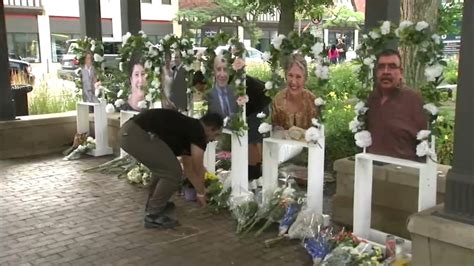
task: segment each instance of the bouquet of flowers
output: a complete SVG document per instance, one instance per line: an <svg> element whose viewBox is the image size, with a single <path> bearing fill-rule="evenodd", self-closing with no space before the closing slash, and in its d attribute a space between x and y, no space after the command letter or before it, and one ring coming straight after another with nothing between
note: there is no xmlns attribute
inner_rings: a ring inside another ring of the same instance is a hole
<svg viewBox="0 0 474 266"><path fill-rule="evenodd" d="M231 166L231 152L227 151L221 151L216 154L216 159L217 159L216 163L216 167L217 169L221 168L225 170L229 170Z"/></svg>
<svg viewBox="0 0 474 266"><path fill-rule="evenodd" d="M303 208L302 212L299 212L294 223L291 226L288 232L289 238L294 239L302 239L302 240L310 238L314 238L318 236L319 231L325 224L325 219L323 215L317 214L312 210L308 208Z"/></svg>
<svg viewBox="0 0 474 266"><path fill-rule="evenodd" d="M140 163L136 164L131 170L127 172L126 177L129 183L134 184L138 184L143 185L145 186L149 184L151 179L151 173L149 169L144 165Z"/></svg>
<svg viewBox="0 0 474 266"><path fill-rule="evenodd" d="M254 218L257 214L258 210L258 204L255 200L253 193L249 192L250 193L240 196L231 198L230 203L232 213L234 217L237 221L237 226L236 233L238 234L242 232L250 225Z"/></svg>
<svg viewBox="0 0 474 266"><path fill-rule="evenodd" d="M211 173L207 172L205 175L205 186L207 190L208 202L209 207L214 211L218 211L229 208L229 200L231 192L231 188L224 188L224 184L222 180L217 176Z"/></svg>
<svg viewBox="0 0 474 266"><path fill-rule="evenodd" d="M71 152L64 157L64 160L73 160L81 158L82 155L94 149L95 149L96 145L95 141L92 137L88 136L85 140L81 140L79 143L74 143L73 146L77 144L77 148L76 148ZM76 138L75 141L76 142Z"/></svg>

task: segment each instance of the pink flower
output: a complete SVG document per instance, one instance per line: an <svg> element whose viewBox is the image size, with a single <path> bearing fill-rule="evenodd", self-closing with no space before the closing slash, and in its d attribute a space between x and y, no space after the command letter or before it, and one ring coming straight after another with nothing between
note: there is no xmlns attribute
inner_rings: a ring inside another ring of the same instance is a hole
<svg viewBox="0 0 474 266"><path fill-rule="evenodd" d="M222 151L216 154L216 158L219 160L230 160L231 158L231 152L227 151Z"/></svg>
<svg viewBox="0 0 474 266"><path fill-rule="evenodd" d="M245 62L242 58L238 58L233 62L232 66L235 71L237 71L241 69L245 66Z"/></svg>
<svg viewBox="0 0 474 266"><path fill-rule="evenodd" d="M239 96L237 100L237 104L240 106L244 106L249 100L249 99L247 95L242 95L244 96Z"/></svg>

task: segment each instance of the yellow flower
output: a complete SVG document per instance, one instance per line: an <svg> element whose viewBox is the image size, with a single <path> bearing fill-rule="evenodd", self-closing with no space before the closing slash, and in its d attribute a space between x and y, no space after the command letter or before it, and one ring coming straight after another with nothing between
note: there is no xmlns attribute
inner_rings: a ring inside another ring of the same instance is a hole
<svg viewBox="0 0 474 266"><path fill-rule="evenodd" d="M447 140L449 139L448 135L444 135L444 139Z"/></svg>
<svg viewBox="0 0 474 266"><path fill-rule="evenodd" d="M351 110L352 108L352 106L350 105L345 105L344 108L346 110Z"/></svg>
<svg viewBox="0 0 474 266"><path fill-rule="evenodd" d="M218 178L217 176L209 172L206 172L205 176L205 180L208 181L217 180Z"/></svg>
<svg viewBox="0 0 474 266"><path fill-rule="evenodd" d="M332 90L329 94L329 96L333 98L334 99L338 98L337 97L336 93L333 91Z"/></svg>
<svg viewBox="0 0 474 266"><path fill-rule="evenodd" d="M346 91L343 96L343 99L346 100L348 99L348 94Z"/></svg>

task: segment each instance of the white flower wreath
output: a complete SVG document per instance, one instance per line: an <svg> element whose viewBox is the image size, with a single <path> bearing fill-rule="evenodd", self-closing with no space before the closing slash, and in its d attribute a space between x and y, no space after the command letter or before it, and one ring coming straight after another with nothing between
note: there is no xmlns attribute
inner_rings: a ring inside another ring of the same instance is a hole
<svg viewBox="0 0 474 266"><path fill-rule="evenodd" d="M363 35L362 42L357 52L359 56L356 61L359 65L359 79L363 85L355 95L360 99L354 108L356 114L353 120L349 124L349 128L355 135L356 145L362 148L369 147L372 143L370 133L367 129L366 119L366 115L368 108L366 102L367 97L371 90L373 83L372 78L373 68L375 64L375 54L381 51L389 41L397 41L402 45L416 45L420 47L416 56L419 62L424 65L427 83L422 89L424 99L433 102L424 105L424 109L430 114L430 129L436 125L438 111L435 104L439 98L439 92L436 88L441 81L443 69L446 64L443 60L442 47L439 35L429 33L429 24L424 21L414 23L410 21L402 21L397 27L388 21L384 21L379 28L375 28L366 35ZM417 148L417 156L434 155L434 151L431 150L429 136L432 131L421 130L417 137L420 142Z"/></svg>
<svg viewBox="0 0 474 266"><path fill-rule="evenodd" d="M92 64L95 70L97 77L96 77L98 81L103 80L104 74L104 49L103 44L100 40L96 40L86 36L85 38L77 40L77 45L73 47L73 52L75 55L75 59L78 60L80 66L84 66L86 54L91 53L93 57L93 61ZM75 80L76 86L76 94L80 96L80 92L82 89L82 80L79 78ZM78 77L82 68L78 68L75 73Z"/></svg>
<svg viewBox="0 0 474 266"><path fill-rule="evenodd" d="M284 83L284 79L281 75L282 71L281 62L284 58L291 54L298 53L306 57L310 57L312 61L315 65L313 74L318 78L319 86L324 86L327 82L329 78L329 67L322 54L324 49L324 44L316 39L311 33L307 32L300 34L292 32L287 36L281 34L273 39L270 48L270 52L264 53L263 59L270 64L272 75L271 80L265 83L266 94L272 98L276 95ZM306 142L315 143L323 136L321 123L314 117L312 126L306 130L305 137ZM271 117L259 114L259 118L263 121L259 128L259 132L266 135L272 131ZM326 102L320 97L313 102L321 111ZM322 118L321 112L320 117Z"/></svg>

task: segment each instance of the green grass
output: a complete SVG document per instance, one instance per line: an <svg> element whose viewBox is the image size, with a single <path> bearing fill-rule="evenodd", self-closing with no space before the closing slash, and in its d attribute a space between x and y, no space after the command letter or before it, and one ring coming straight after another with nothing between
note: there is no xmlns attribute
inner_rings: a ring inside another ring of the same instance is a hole
<svg viewBox="0 0 474 266"><path fill-rule="evenodd" d="M76 105L77 99L75 96L73 91L65 87L61 87L51 88L46 81L41 81L39 85L35 86L32 92L28 96L28 107L30 115L44 114L55 113L59 113L74 110L76 109Z"/></svg>

